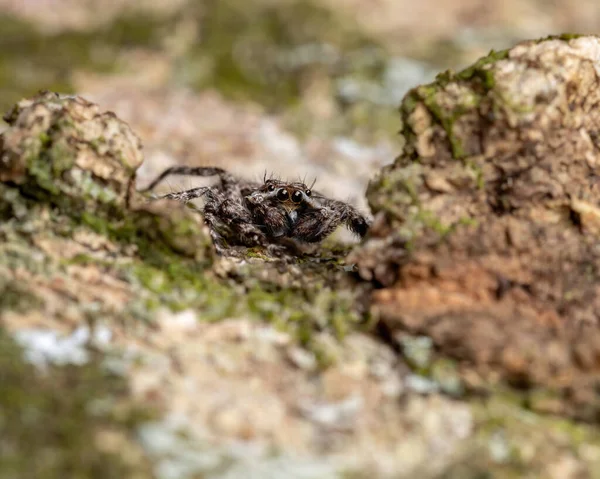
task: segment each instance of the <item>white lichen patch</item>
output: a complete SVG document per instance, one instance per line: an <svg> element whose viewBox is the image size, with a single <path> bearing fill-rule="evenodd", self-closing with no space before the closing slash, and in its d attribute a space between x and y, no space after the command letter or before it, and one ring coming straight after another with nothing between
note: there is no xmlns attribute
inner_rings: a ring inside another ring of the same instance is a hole
<svg viewBox="0 0 600 479"><path fill-rule="evenodd" d="M53 329L22 329L15 332L14 336L18 343L23 347L25 360L44 370L49 364L58 365L72 364L81 365L87 363L89 359L88 345L93 345L100 348L105 347L110 343L112 335L110 330L104 325L98 325L92 332L88 326L81 326L75 329L72 333L64 335Z"/></svg>
<svg viewBox="0 0 600 479"><path fill-rule="evenodd" d="M587 36L569 40L549 40L536 43L526 42L511 49L507 59L496 62L493 66L492 71L496 83L495 90L502 100L521 121L530 122L536 119L546 124L569 116L564 104L569 102L573 94L572 90L584 90L593 86L600 77L600 37Z"/></svg>

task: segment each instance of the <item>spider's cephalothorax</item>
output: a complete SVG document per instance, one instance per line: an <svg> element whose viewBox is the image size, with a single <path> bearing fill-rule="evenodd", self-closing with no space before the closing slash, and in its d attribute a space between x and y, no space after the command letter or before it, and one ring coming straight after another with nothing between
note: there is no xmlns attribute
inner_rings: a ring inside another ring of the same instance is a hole
<svg viewBox="0 0 600 479"><path fill-rule="evenodd" d="M297 221L299 211L306 207L306 201L311 195L310 189L302 183L289 183L278 180L268 179L260 186L244 197L245 206L250 210L256 223L262 225L268 236L275 238L293 236L293 229Z"/></svg>
<svg viewBox="0 0 600 479"><path fill-rule="evenodd" d="M221 182L217 185L194 188L189 190L168 194L163 197L185 202L202 197L205 201L203 212L217 250L222 253L230 246L257 246L270 247L280 245L281 239L289 238L309 243L320 242L333 232L339 225L344 224L354 233L361 237L365 236L370 222L352 206L343 202L327 198L315 192L301 182L286 182L274 179L264 179L263 183L251 182L237 179L221 168L211 167L174 167L166 170L149 185L144 191L150 190L166 177L173 174L201 176L218 176Z"/></svg>

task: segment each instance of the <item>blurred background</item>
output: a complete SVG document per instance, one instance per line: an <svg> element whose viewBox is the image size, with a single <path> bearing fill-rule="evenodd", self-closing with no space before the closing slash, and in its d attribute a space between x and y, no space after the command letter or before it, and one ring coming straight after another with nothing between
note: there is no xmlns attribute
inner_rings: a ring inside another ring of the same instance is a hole
<svg viewBox="0 0 600 479"><path fill-rule="evenodd" d="M400 148L398 104L409 88L432 80L440 70L464 68L491 49L505 49L520 40L567 32L592 33L600 31L600 2L594 0L313 0L0 0L0 110L5 111L15 102L42 89L80 94L129 122L143 141L146 161L139 174L140 187L166 167L176 164L223 166L244 177L261 177L265 170L284 176L316 177L318 190L367 208L363 197L368 178L381 166L392 161ZM179 178L165 186L171 190L195 186L195 180Z"/></svg>

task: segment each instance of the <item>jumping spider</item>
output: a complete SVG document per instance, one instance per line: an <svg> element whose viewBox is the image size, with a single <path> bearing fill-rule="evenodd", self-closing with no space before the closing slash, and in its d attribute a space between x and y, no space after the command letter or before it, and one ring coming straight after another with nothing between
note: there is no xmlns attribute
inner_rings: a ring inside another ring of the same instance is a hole
<svg viewBox="0 0 600 479"><path fill-rule="evenodd" d="M203 210L204 217L217 251L223 254L230 246L263 247L274 252L291 240L307 243L317 243L328 237L340 224L345 224L349 230L361 237L365 236L369 227L369 221L352 206L341 201L327 198L313 191L302 182L286 182L271 178L264 178L262 183L240 180L219 167L195 167L178 166L169 168L160 174L144 191L151 190L169 175L218 176L220 181L216 185L199 187L179 192L170 193L161 197L177 200L185 203L196 198L202 198L206 201Z"/></svg>

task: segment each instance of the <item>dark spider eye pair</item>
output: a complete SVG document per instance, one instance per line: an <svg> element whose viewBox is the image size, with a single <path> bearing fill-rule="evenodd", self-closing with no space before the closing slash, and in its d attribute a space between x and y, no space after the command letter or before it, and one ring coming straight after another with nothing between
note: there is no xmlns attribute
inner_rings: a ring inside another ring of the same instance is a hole
<svg viewBox="0 0 600 479"><path fill-rule="evenodd" d="M277 195L278 200L282 201L286 201L290 198L289 193L286 189L282 188L278 190ZM296 203L300 203L302 201L303 197L302 193L299 191L294 191L294 193L292 193L291 198L292 202Z"/></svg>
<svg viewBox="0 0 600 479"><path fill-rule="evenodd" d="M283 189L279 189L277 196L279 200L285 201L288 197L288 192ZM301 192L296 191L292 196L292 201L296 202L300 202L302 198ZM271 192L275 191L275 187L273 184L269 184L267 188L268 191ZM309 188L304 192L309 197L311 196L312 192Z"/></svg>
<svg viewBox="0 0 600 479"><path fill-rule="evenodd" d="M277 192L277 196L276 194L277 199L281 201L285 201L289 199L289 195L288 191L284 188L280 188ZM267 191L271 192L275 191L275 187L272 183L267 186ZM295 202L294 198L297 192L295 192L292 198Z"/></svg>

